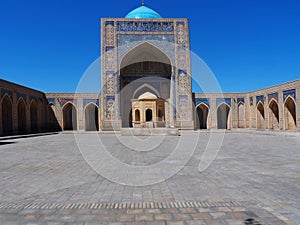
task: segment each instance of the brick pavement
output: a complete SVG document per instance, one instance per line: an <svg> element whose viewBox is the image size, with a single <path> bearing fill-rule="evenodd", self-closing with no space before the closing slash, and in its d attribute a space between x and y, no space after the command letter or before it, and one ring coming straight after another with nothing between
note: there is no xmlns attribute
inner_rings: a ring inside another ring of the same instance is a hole
<svg viewBox="0 0 300 225"><path fill-rule="evenodd" d="M77 204L51 204L47 203L38 205L30 204L25 206L15 205L4 207L4 205L0 205L0 215L1 225L61 225L65 225L69 224L78 225L97 225L101 224L122 225L175 225L179 224L186 225L192 225L196 224L211 225L215 224L220 225L261 225L274 224L279 225L290 224L294 224L285 219L281 220L267 210L252 203L226 202L174 202L172 203L127 203L113 204L109 203Z"/></svg>
<svg viewBox="0 0 300 225"><path fill-rule="evenodd" d="M300 199L299 195L300 187L299 179L300 167L299 137L281 134L265 134L250 133L226 133L220 152L209 168L202 173L198 172L198 166L209 137L209 133L201 133L195 152L184 168L173 176L160 183L139 187L117 184L106 179L92 170L83 158L72 134L62 134L58 135L1 141L0 148L0 224L10 223L23 224L83 224L89 221L100 225L105 218L99 218L102 214L110 215L114 213L120 214L129 221L118 221L119 217L115 216L106 223L112 222L124 224L138 220L156 220L164 222L185 223L199 219L191 214L204 213L204 218L200 218L199 224L244 224L253 217L263 224L280 224L278 217L287 224L300 224ZM168 156L179 137L166 137L157 150L146 152L134 152L120 144L119 136L100 134L103 145L109 149L111 154L124 163L136 165L146 165L155 163ZM73 205L87 205L109 203L140 203L205 202L233 202L240 202L240 207L229 207L232 212L222 212L219 207L194 205L188 208L196 213L183 213L180 206L176 207L177 213L164 213L169 209L154 208L150 214L148 209L142 209L142 215L130 214L125 213L124 209L111 209L101 208L97 209L67 208ZM91 149L94 143L87 138L86 146ZM47 213L51 214L52 220L44 221ZM78 221L80 213L84 215L85 221ZM246 217L245 211L238 211L242 206L248 213ZM23 217L22 214L30 211L34 212ZM81 134L84 139L91 134ZM205 210L209 209L213 212L199 212ZM93 222L95 216L99 219ZM159 142L154 138L153 143ZM52 209L46 208L53 205ZM63 213L68 213L64 218Z"/></svg>

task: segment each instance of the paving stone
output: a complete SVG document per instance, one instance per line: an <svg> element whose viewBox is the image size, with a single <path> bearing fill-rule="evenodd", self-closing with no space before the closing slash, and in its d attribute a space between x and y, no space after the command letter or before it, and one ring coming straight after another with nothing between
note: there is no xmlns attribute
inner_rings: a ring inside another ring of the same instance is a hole
<svg viewBox="0 0 300 225"><path fill-rule="evenodd" d="M216 158L208 169L200 173L198 167L209 138L210 133L200 133L198 144L193 155L186 165L176 174L160 183L139 187L126 186L111 182L95 172L86 162L78 148L75 136L65 134L32 138L18 139L14 144L1 146L0 169L0 225L7 223L60 224L102 223L106 224L111 223L138 223L145 224L147 221L135 221L149 218L158 223L177 222L189 223L196 222L210 224L238 224L246 218L254 218L267 224L292 224L291 218L299 225L300 213L297 209L300 201L300 186L299 182L300 162L298 149L290 146L300 146L300 138L281 135L263 135L254 131L250 133L226 133L221 149ZM148 152L136 152L120 143L122 137L113 135L99 135L100 139L114 157L122 162L134 165L150 165L161 161L169 156L181 137L166 137L156 150ZM90 135L80 133L79 137L86 140L85 147L90 149L94 141L89 139ZM158 137L154 137L149 143L153 145L157 143ZM111 170L115 173L119 171L111 165ZM124 207L119 203L127 203ZM280 216L282 212L285 217Z"/></svg>
<svg viewBox="0 0 300 225"><path fill-rule="evenodd" d="M153 221L153 214L136 214L135 219L137 221Z"/></svg>
<svg viewBox="0 0 300 225"><path fill-rule="evenodd" d="M173 218L172 214L155 214L154 216L155 220L172 220Z"/></svg>

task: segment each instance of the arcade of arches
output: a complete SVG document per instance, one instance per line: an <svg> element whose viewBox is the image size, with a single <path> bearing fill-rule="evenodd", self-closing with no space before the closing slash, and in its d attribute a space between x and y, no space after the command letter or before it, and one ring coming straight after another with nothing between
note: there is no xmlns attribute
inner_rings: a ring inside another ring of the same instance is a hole
<svg viewBox="0 0 300 225"><path fill-rule="evenodd" d="M300 130L299 94L300 80L292 82L288 83L288 87L295 87L286 91L286 84L276 86L265 90L267 94L262 95L258 92L237 94L205 94L195 93L194 98L195 106L194 117L195 129L233 129L237 128L241 129L245 128L265 130ZM71 130L100 131L101 115L99 105L101 104L99 94L86 93L80 94L48 93L44 99L40 92L35 93L37 97L30 97L30 95L11 95L9 91L23 87L6 82L5 94L1 85L2 95L0 102L0 111L1 135L20 134L50 131ZM126 122L126 127L169 127L166 123L166 117L168 117L168 100L169 94L163 91L159 91L149 84L145 83L133 91L129 102L131 105ZM274 87L279 93L274 95ZM159 95L166 97L160 99ZM26 88L21 90L26 93Z"/></svg>

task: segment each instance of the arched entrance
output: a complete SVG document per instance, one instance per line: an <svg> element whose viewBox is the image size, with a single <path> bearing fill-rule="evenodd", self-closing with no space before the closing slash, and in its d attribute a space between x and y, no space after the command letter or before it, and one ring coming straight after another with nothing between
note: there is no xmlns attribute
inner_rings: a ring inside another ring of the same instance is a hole
<svg viewBox="0 0 300 225"><path fill-rule="evenodd" d="M5 96L2 101L2 124L3 134L11 134L12 132L12 104L10 98L7 96Z"/></svg>
<svg viewBox="0 0 300 225"><path fill-rule="evenodd" d="M238 128L245 128L245 107L244 103L240 102L238 105Z"/></svg>
<svg viewBox="0 0 300 225"><path fill-rule="evenodd" d="M223 103L218 107L217 112L217 125L218 129L228 129L228 120L229 116L230 108L227 104Z"/></svg>
<svg viewBox="0 0 300 225"><path fill-rule="evenodd" d="M25 133L26 131L26 106L24 100L21 98L18 103L17 107L18 117L18 129L19 133Z"/></svg>
<svg viewBox="0 0 300 225"><path fill-rule="evenodd" d="M136 109L138 110L135 110L135 121L140 122L140 110Z"/></svg>
<svg viewBox="0 0 300 225"><path fill-rule="evenodd" d="M209 109L205 104L200 104L196 109L197 113L196 124L196 129L207 129L207 121L208 117Z"/></svg>
<svg viewBox="0 0 300 225"><path fill-rule="evenodd" d="M153 119L153 114L151 109L147 109L145 113L146 115L146 122L151 122Z"/></svg>
<svg viewBox="0 0 300 225"><path fill-rule="evenodd" d="M37 132L38 130L38 110L37 103L33 100L30 105L30 118L31 132Z"/></svg>
<svg viewBox="0 0 300 225"><path fill-rule="evenodd" d="M63 129L66 130L77 130L77 111L74 105L70 103L67 103L63 109Z"/></svg>
<svg viewBox="0 0 300 225"><path fill-rule="evenodd" d="M296 106L295 102L293 98L289 96L286 100L284 104L284 115L285 129L288 130L296 130L297 126L296 121Z"/></svg>
<svg viewBox="0 0 300 225"><path fill-rule="evenodd" d="M279 129L279 110L277 102L274 99L270 102L269 107L269 129Z"/></svg>
<svg viewBox="0 0 300 225"><path fill-rule="evenodd" d="M120 112L122 123L122 127L127 127L132 124L129 120L132 107L131 100L137 98L144 93L148 92L154 94L159 98L166 99L170 98L170 83L172 71L171 61L165 53L155 46L147 42L144 42L131 50L122 59L120 67ZM164 115L163 111L162 115Z"/></svg>
<svg viewBox="0 0 300 225"><path fill-rule="evenodd" d="M260 101L257 106L257 129L265 129L265 118L264 107L262 103Z"/></svg>
<svg viewBox="0 0 300 225"><path fill-rule="evenodd" d="M99 118L98 114L99 112L98 107L94 104L90 104L86 107L85 112L85 127L86 131L98 131L99 129Z"/></svg>

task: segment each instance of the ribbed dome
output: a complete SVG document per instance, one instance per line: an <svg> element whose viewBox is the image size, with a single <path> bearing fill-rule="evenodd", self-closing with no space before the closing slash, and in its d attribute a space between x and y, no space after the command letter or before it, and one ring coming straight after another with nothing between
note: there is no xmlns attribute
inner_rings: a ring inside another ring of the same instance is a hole
<svg viewBox="0 0 300 225"><path fill-rule="evenodd" d="M145 6L142 6L135 9L129 13L127 15L125 18L138 18L136 19L141 18L163 18L158 13L151 9Z"/></svg>

